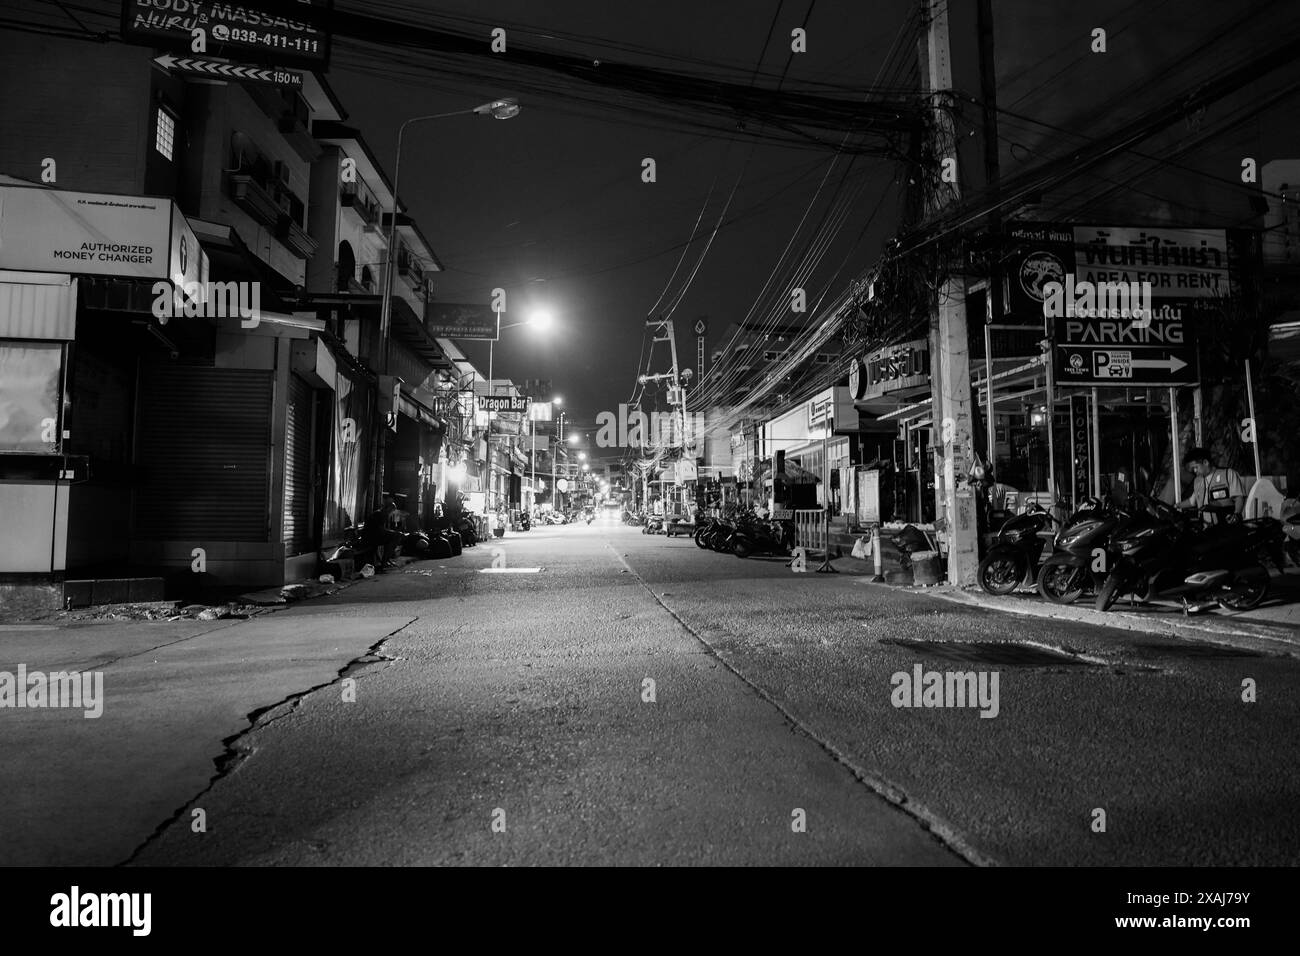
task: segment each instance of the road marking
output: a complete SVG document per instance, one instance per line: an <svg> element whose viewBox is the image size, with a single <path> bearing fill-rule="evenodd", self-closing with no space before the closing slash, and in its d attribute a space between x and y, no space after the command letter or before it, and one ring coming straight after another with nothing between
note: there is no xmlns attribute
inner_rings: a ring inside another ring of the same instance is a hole
<svg viewBox="0 0 1300 956"><path fill-rule="evenodd" d="M479 573L536 573L541 571L542 567L488 567L479 569Z"/></svg>

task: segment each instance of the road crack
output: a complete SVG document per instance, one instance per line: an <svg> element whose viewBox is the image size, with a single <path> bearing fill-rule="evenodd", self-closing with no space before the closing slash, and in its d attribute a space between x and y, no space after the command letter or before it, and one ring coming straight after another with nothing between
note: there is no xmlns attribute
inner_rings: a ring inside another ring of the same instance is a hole
<svg viewBox="0 0 1300 956"><path fill-rule="evenodd" d="M364 653L350 660L338 669L334 677L304 690L295 692L274 703L257 708L246 715L247 727L222 740L223 752L213 759L215 771L205 787L179 807L131 852L126 859L115 865L122 867L129 866L171 827L183 818L193 805L212 790L223 779L232 773L256 751L249 743L250 735L294 714L306 697L318 691L335 685L360 670L378 663L402 660L383 652L383 645L420 619L416 616L386 635L366 649Z"/></svg>

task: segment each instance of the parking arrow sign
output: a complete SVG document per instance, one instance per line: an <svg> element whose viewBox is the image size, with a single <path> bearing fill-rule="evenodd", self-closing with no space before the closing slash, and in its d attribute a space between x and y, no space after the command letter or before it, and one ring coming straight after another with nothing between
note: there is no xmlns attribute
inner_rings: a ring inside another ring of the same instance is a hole
<svg viewBox="0 0 1300 956"><path fill-rule="evenodd" d="M1130 364L1135 368L1142 368L1161 369L1173 374L1189 364L1175 355L1171 355L1167 358L1158 360L1140 359L1133 359Z"/></svg>
<svg viewBox="0 0 1300 956"><path fill-rule="evenodd" d="M164 54L154 59L155 64L168 72L271 85L280 87L301 88L303 84L303 73L276 67L259 67L194 57L180 57L170 54Z"/></svg>

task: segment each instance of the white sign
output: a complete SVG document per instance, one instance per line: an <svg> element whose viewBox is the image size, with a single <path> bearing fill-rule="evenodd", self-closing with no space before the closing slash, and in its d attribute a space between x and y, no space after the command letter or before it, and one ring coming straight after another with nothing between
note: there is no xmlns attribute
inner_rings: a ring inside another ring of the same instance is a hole
<svg viewBox="0 0 1300 956"><path fill-rule="evenodd" d="M1119 227L1074 226L1074 241L1076 250L1075 275L1077 280L1095 283L1150 283L1153 298L1209 298L1229 295L1227 242L1225 230Z"/></svg>
<svg viewBox="0 0 1300 956"><path fill-rule="evenodd" d="M182 214L170 199L74 192L35 187L0 185L0 270L88 274L206 284L208 273L207 257Z"/></svg>

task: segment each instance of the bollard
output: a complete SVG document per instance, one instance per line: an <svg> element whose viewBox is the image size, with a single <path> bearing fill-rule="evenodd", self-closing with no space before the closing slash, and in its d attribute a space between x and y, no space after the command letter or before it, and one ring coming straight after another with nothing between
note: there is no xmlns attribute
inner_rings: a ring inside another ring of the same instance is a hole
<svg viewBox="0 0 1300 956"><path fill-rule="evenodd" d="M879 526L873 526L872 533L872 543L874 566L875 573L871 580L874 583L884 583L882 551Z"/></svg>

